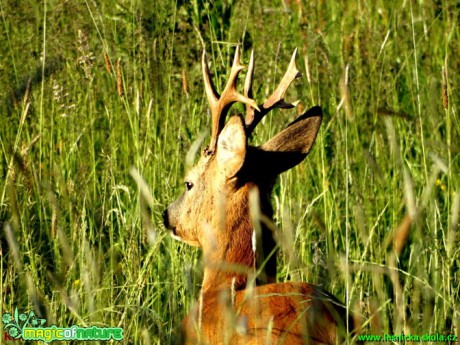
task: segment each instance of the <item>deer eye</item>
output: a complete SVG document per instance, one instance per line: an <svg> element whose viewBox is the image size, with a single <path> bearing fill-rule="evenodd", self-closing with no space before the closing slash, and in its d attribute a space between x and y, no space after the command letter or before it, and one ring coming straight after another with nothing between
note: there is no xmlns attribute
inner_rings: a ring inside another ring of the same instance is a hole
<svg viewBox="0 0 460 345"><path fill-rule="evenodd" d="M189 191L192 189L194 185L193 184L193 183L186 181L185 184L186 190Z"/></svg>

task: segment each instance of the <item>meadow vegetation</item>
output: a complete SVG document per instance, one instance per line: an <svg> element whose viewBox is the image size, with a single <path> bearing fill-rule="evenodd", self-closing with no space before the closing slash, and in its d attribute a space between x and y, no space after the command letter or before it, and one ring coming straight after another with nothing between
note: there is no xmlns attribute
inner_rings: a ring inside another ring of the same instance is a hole
<svg viewBox="0 0 460 345"><path fill-rule="evenodd" d="M174 344L178 325L197 297L202 269L199 251L170 238L162 224L161 213L182 191L187 151L197 139L210 133L210 118L201 75L201 54L205 46L217 89L224 87L236 44L241 44L243 63L247 64L252 49L255 53L254 97L259 104L273 91L285 70L294 49L298 48L297 66L303 75L288 89L287 100L301 100L300 110L274 111L259 125L251 143L262 143L297 117L297 112L317 104L323 107L324 119L317 141L305 162L280 177L273 196L280 251L278 281L300 280L324 286L360 315L365 334L455 334L460 337L460 121L459 117L460 9L458 2L445 0L395 1L259 1L217 0L209 3L201 1L54 1L0 0L0 238L1 312L33 310L47 321L47 325L124 327L125 344ZM245 107L235 104L231 112L243 112Z"/></svg>

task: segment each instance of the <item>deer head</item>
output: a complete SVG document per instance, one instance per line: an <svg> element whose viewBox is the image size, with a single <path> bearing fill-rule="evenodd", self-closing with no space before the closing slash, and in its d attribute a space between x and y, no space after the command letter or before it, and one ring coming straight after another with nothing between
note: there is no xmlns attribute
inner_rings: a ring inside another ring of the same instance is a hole
<svg viewBox="0 0 460 345"><path fill-rule="evenodd" d="M243 68L240 63L239 48L237 47L229 79L221 96L217 93L210 76L205 51L203 55L202 64L206 93L210 104L212 116L212 130L210 143L197 164L185 176L185 192L163 212L164 225L171 230L173 236L191 245L203 248L205 262L234 264L246 267L254 267L256 256L251 244L254 226L251 221L249 201L250 191L254 189L258 191L261 213L272 220L272 210L270 199L273 183L278 175L302 162L312 147L321 124L322 112L320 107L314 107L299 117L274 137L258 147L248 146L248 138L262 118L274 108L286 109L295 107L297 103L288 103L284 101L284 94L293 80L301 75L295 65L295 51L284 76L273 94L263 103L259 105L252 99L252 78L254 70L254 59L252 53L243 94L237 91L236 80L239 73ZM213 274L208 272L208 280L216 287L215 281L227 282L229 278L237 278L237 284L244 285L246 276L217 268ZM227 112L234 101L246 104L246 116L234 115L225 123ZM271 231L263 227L262 236L266 255L271 252L275 245ZM272 261L271 270L276 269L276 262ZM202 289L206 289L207 271ZM223 275L220 279L216 279L215 274Z"/></svg>

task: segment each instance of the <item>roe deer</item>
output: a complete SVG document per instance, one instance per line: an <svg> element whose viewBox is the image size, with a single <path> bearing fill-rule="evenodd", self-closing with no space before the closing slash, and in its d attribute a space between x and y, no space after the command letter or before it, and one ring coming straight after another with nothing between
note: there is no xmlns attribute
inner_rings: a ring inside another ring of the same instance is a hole
<svg viewBox="0 0 460 345"><path fill-rule="evenodd" d="M286 73L274 93L261 105L257 105L251 94L254 59L252 53L244 89L244 96L236 90L236 79L242 68L237 47L229 79L222 95L218 95L211 79L204 51L202 62L206 93L211 106L212 120L211 141L197 164L187 175L185 181L185 192L163 212L164 225L172 232L173 236L191 245L201 247L203 251L204 275L199 300L183 322L183 331L186 344L337 344L346 337L346 326L352 323L347 321L345 308L330 294L313 285L301 282L269 284L255 287L246 286L248 277L255 267L257 254L253 248L254 222L251 217L249 200L251 191L255 189L258 193L262 216L260 222L266 224L272 221L272 208L270 202L272 187L277 175L297 165L306 157L314 142L322 120L322 109L317 106L307 111L274 137L259 147L248 146L247 139L264 115L274 108L291 108L297 105L284 102L284 94L291 82L300 75L295 65L295 51ZM225 125L225 117L233 102L245 103L247 112L245 120L239 115L231 116ZM266 226L262 231L262 242L269 248L265 250L266 256L275 246L271 232ZM269 274L273 280L276 263L272 261Z"/></svg>

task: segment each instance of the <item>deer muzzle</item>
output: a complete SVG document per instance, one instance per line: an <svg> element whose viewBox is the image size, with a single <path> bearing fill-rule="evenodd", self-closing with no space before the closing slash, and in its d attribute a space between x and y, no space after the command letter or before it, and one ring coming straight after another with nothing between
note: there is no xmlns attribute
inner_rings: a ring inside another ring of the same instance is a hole
<svg viewBox="0 0 460 345"><path fill-rule="evenodd" d="M166 209L162 214L163 219L163 223L166 229L170 230L174 232L174 228L171 226L169 218L168 209Z"/></svg>

